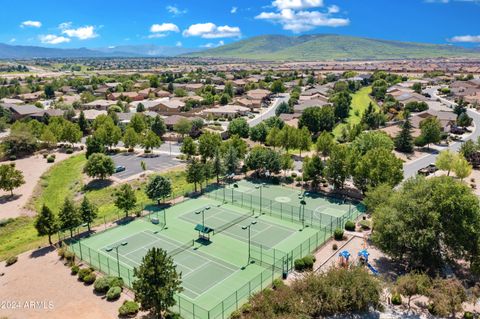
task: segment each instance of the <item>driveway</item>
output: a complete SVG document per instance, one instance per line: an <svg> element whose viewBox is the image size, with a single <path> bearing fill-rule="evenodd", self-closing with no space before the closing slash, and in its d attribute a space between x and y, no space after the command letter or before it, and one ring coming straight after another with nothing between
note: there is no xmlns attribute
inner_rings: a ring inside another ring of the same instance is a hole
<svg viewBox="0 0 480 319"><path fill-rule="evenodd" d="M267 110L256 117L247 121L250 127L256 126L257 125L261 122L267 119L276 115L275 111L280 104L284 102L288 103L288 101L290 98L290 94L286 93L282 94L279 94L278 97L274 98L273 102L272 103Z"/></svg>
<svg viewBox="0 0 480 319"><path fill-rule="evenodd" d="M115 155L111 156L116 166L123 166L127 169L123 172L115 173L113 176L120 179L127 179L135 175L137 175L143 172L141 165L142 160L146 165L146 169L150 171L156 172L163 171L170 168L178 166L184 163L173 156L162 154L153 154L150 156L140 155L129 153L122 153Z"/></svg>

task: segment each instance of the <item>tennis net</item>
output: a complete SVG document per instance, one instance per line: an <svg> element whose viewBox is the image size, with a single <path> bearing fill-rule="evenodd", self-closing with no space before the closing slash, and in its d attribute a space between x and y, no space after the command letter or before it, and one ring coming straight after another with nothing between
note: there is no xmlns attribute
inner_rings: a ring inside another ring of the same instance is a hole
<svg viewBox="0 0 480 319"><path fill-rule="evenodd" d="M245 215L240 216L229 222L221 226L216 229L215 230L214 234L220 233L226 230L243 221L253 216L254 214L254 212L252 212Z"/></svg>
<svg viewBox="0 0 480 319"><path fill-rule="evenodd" d="M170 257L171 256L174 256L179 254L184 251L185 251L194 246L194 240L192 240L182 245L177 248L176 248L169 252Z"/></svg>

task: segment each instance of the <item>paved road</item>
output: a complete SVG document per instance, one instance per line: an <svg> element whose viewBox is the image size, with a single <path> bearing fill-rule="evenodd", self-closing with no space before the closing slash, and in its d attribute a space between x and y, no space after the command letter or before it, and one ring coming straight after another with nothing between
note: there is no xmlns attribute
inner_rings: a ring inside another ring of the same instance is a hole
<svg viewBox="0 0 480 319"><path fill-rule="evenodd" d="M111 156L116 166L118 165L125 166L126 170L122 172L116 173L112 176L114 176L121 179L125 179L143 172L141 165L142 160L146 165L147 170L154 171L162 171L182 164L182 161L179 160L172 156L164 154L156 154L152 156L137 155L129 153L121 153L116 155Z"/></svg>
<svg viewBox="0 0 480 319"><path fill-rule="evenodd" d="M278 94L280 95L278 97L274 99L270 107L264 112L258 116L252 119L248 120L248 123L250 127L256 126L257 125L261 122L267 119L276 115L275 112L277 108L282 102L286 102L287 103L290 98L290 94L286 93L282 94Z"/></svg>

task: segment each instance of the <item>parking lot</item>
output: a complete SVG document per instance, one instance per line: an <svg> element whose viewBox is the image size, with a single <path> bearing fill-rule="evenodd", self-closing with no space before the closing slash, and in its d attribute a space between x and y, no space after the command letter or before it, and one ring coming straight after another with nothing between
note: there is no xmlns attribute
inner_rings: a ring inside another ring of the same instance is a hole
<svg viewBox="0 0 480 319"><path fill-rule="evenodd" d="M164 154L151 154L148 156L144 155L140 155L128 153L122 153L115 155L111 156L116 166L123 166L126 168L124 171L116 173L113 176L120 179L125 179L143 172L141 165L142 160L146 165L146 170L155 171L162 171L182 164L182 161L179 160L172 156Z"/></svg>

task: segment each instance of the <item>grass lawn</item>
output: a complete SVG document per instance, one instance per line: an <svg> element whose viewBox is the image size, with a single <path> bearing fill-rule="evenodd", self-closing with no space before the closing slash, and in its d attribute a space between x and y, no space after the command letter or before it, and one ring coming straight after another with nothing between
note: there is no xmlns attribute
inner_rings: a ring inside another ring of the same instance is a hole
<svg viewBox="0 0 480 319"><path fill-rule="evenodd" d="M374 105L374 107L378 110L379 108L375 101L372 100L369 95L372 90L371 86L367 87L364 87L357 91L356 93L352 94L352 98L351 109L349 113L349 117L346 119L346 123L342 123L336 126L333 131L335 137L338 138L341 134L343 127L345 127L352 124L356 124L360 123L363 114L371 101Z"/></svg>
<svg viewBox="0 0 480 319"><path fill-rule="evenodd" d="M53 166L42 176L34 196L29 204L30 208L34 209L41 208L44 202L57 214L66 196L74 196L83 190L82 178L82 170L86 161L85 156L81 154L70 158ZM0 225L0 261L9 257L48 244L47 237L38 237L34 224L34 217L19 217ZM88 198L99 207L98 216L94 224L99 225L106 221L115 220L123 215L114 205L112 197L117 187L104 187L106 188L85 190ZM174 198L193 190L193 185L186 182L186 173L182 168L161 174L171 179ZM136 192L138 205L143 206L152 203L147 197L143 191L145 183L138 180L131 183ZM56 236L52 237L56 241Z"/></svg>

